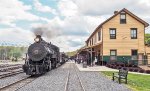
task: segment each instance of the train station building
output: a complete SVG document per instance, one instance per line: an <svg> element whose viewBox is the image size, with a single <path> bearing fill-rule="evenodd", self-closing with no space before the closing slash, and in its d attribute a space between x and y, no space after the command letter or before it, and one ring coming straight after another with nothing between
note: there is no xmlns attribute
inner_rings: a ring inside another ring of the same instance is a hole
<svg viewBox="0 0 150 91"><path fill-rule="evenodd" d="M108 19L100 24L89 37L86 41L86 46L82 48L78 51L78 54L82 54L86 55L88 64L90 64L97 58L99 64L105 64L110 61L114 61L129 62L134 62L134 64L139 64L137 65L144 64L150 64L150 47L146 46L145 43L144 38L145 40L145 30L149 25L149 24L125 8L119 11L115 11L113 15ZM147 60L144 59L149 59Z"/></svg>

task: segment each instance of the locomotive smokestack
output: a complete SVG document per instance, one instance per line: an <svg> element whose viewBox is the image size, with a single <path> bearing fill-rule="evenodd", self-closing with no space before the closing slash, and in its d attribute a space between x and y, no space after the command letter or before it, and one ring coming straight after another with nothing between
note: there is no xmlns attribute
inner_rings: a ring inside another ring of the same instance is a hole
<svg viewBox="0 0 150 91"><path fill-rule="evenodd" d="M40 38L41 40L41 35L36 35L36 38Z"/></svg>
<svg viewBox="0 0 150 91"><path fill-rule="evenodd" d="M35 42L39 42L42 41L41 35L36 35L36 38L34 40Z"/></svg>

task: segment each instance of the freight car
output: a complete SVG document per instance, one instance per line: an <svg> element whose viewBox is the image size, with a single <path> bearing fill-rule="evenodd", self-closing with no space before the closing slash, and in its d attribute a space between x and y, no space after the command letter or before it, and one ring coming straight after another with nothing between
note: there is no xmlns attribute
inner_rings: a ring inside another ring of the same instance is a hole
<svg viewBox="0 0 150 91"><path fill-rule="evenodd" d="M29 75L38 75L43 74L51 70L52 69L56 68L60 63L60 55L59 48L56 46L43 40L40 35L37 35L35 39L34 40L35 42L29 46L28 51L26 55L25 65L24 63L23 68L23 69L26 74Z"/></svg>

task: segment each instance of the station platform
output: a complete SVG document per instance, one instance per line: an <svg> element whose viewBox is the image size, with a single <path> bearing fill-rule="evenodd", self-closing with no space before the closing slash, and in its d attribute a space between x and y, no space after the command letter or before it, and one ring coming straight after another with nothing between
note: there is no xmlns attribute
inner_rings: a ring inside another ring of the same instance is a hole
<svg viewBox="0 0 150 91"><path fill-rule="evenodd" d="M105 66L98 66L96 65L91 67L87 66L87 68L83 68L83 64L77 64L76 62L76 65L80 72L81 71L87 71L88 73L88 71L92 72L96 72L97 70L97 72L106 71L113 71L118 72L120 70L116 69L109 68ZM150 75L150 74L143 73L135 72L130 72L128 73L137 74L146 75Z"/></svg>
<svg viewBox="0 0 150 91"><path fill-rule="evenodd" d="M83 68L83 64L76 64L76 65L80 71L117 71L119 70L109 68L105 66L96 66L98 65L93 66L89 67L91 66L87 66L87 68Z"/></svg>

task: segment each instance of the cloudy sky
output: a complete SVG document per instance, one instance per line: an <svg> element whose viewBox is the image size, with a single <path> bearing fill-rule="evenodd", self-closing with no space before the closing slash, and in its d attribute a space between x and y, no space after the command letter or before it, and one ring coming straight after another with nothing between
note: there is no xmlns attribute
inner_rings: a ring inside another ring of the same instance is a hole
<svg viewBox="0 0 150 91"><path fill-rule="evenodd" d="M54 44L58 45L60 47L61 51L70 51L75 50L79 48L85 44L85 41L88 37L94 30L99 24L111 16L112 16L114 11L116 10L120 10L124 8L125 8L132 12L141 18L149 23L150 23L150 0L0 0L0 43L4 43L4 42L9 45L14 44L28 45L28 44L33 42L34 36L33 30L40 27L44 27L45 28L43 36L45 40L50 41ZM146 28L146 33L150 33L150 28Z"/></svg>

